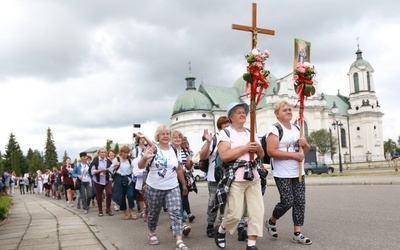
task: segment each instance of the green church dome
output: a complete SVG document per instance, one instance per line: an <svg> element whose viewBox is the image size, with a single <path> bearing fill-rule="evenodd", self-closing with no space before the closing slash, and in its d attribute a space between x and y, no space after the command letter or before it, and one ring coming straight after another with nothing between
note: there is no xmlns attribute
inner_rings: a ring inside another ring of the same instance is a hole
<svg viewBox="0 0 400 250"><path fill-rule="evenodd" d="M356 53L357 54L357 58L355 62L353 62L350 68L350 70L354 67L360 69L364 69L371 66L369 62L363 59L362 54L362 52L359 48Z"/></svg>
<svg viewBox="0 0 400 250"><path fill-rule="evenodd" d="M188 111L209 111L211 110L213 106L209 98L202 93L193 89L188 89L179 96L176 101L173 108L173 112L172 115Z"/></svg>

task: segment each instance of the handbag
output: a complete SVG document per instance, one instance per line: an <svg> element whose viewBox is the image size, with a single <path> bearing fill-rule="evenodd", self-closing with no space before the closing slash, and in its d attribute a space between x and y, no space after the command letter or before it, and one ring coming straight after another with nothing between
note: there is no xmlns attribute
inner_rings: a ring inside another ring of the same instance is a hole
<svg viewBox="0 0 400 250"><path fill-rule="evenodd" d="M75 182L74 189L76 190L80 190L81 186L81 181L78 177Z"/></svg>
<svg viewBox="0 0 400 250"><path fill-rule="evenodd" d="M198 164L199 165L199 169L204 172L206 173L208 172L209 164L209 158L208 158L204 160L200 160Z"/></svg>

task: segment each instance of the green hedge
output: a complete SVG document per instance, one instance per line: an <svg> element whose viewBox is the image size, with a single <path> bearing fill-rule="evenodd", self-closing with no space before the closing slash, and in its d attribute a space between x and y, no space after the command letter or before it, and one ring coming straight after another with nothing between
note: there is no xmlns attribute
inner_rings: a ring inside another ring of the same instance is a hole
<svg viewBox="0 0 400 250"><path fill-rule="evenodd" d="M11 203L12 200L11 197L8 196L4 194L0 194L0 220L1 220L5 219L8 215L9 207Z"/></svg>

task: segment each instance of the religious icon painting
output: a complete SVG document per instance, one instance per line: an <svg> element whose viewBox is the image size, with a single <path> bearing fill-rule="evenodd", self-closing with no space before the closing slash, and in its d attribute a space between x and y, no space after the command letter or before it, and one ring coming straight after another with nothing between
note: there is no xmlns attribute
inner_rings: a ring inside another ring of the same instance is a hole
<svg viewBox="0 0 400 250"><path fill-rule="evenodd" d="M302 39L296 38L294 38L294 61L293 68L295 69L298 62L304 63L306 62L310 62L310 58L311 42Z"/></svg>

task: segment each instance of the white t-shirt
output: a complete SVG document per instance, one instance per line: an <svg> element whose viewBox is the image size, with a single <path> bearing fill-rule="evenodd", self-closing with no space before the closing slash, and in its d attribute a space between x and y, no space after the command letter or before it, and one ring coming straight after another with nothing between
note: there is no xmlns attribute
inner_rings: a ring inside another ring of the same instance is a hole
<svg viewBox="0 0 400 250"><path fill-rule="evenodd" d="M146 182L146 184L153 188L161 190L167 190L172 189L178 186L178 181L177 174L176 170L178 166L178 160L174 150L171 145L168 150L163 150L157 145L157 154L154 159L150 167ZM164 174L164 177L160 176ZM142 156L137 157L141 158Z"/></svg>
<svg viewBox="0 0 400 250"><path fill-rule="evenodd" d="M299 177L298 169L299 167L299 162L291 159L287 160L276 159L272 158L271 161L273 168L272 173L274 177L287 178L294 178ZM298 140L300 136L300 132L298 128L295 127L295 125L291 124L291 130L287 129L281 124L283 130L283 134L282 138L279 143L278 149L282 151L289 152L298 152ZM275 125L271 126L267 132L267 137L271 133L279 137L279 132ZM304 173L304 167L303 169L303 175Z"/></svg>
<svg viewBox="0 0 400 250"><path fill-rule="evenodd" d="M211 141L209 149L210 153L212 151L212 154L210 154L209 159L209 166L207 174L207 181L211 181L214 182L216 181L214 176L215 170L215 163L216 153L218 149L216 143L214 151L211 150L213 150L214 137ZM218 132L215 136L217 141L215 142L218 142L219 134L218 136Z"/></svg>
<svg viewBox="0 0 400 250"><path fill-rule="evenodd" d="M235 129L231 126L230 126L226 128L230 132L230 136L228 138L228 136L225 132L225 130L221 130L219 133L218 143L222 141L225 141L230 143L231 145L231 149L238 148L238 147L246 145L250 140L250 132L246 128L244 132L240 132ZM245 169L246 168L242 167L235 172L235 181L248 181L243 178L244 176ZM248 161L250 160L250 156L249 152L244 154L237 159ZM254 180L258 180L259 176L258 172L256 168L254 168L253 171L254 176ZM254 138L258 138L257 134ZM256 153L255 156L256 158Z"/></svg>
<svg viewBox="0 0 400 250"><path fill-rule="evenodd" d="M132 175L134 166L132 162L130 163L128 159L127 159L124 161L121 157L120 160L120 164L118 170L115 172L117 173L124 176L128 176ZM117 157L113 159L110 169L111 172L113 172L116 164L118 163L118 157Z"/></svg>

